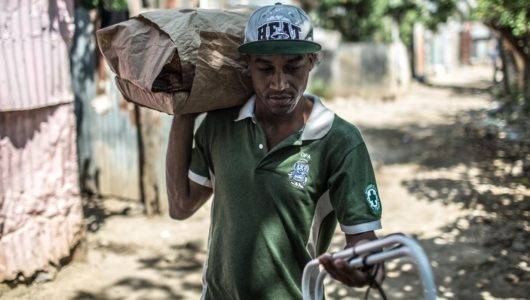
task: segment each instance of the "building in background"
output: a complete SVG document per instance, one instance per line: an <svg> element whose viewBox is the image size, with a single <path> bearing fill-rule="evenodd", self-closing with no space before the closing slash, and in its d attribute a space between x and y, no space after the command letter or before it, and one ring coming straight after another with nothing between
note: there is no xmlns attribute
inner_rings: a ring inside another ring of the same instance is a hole
<svg viewBox="0 0 530 300"><path fill-rule="evenodd" d="M471 22L449 21L448 23L440 25L437 31L434 32L425 28L424 26L418 23L414 25L414 73L416 77L424 79L433 76L445 74L463 65L476 64L491 64L491 57L496 48L497 43L495 38L487 27L478 22Z"/></svg>
<svg viewBox="0 0 530 300"><path fill-rule="evenodd" d="M70 255L72 250L83 238L83 218L81 201L78 190L78 172L76 150L76 129L72 91L70 87L69 46L73 32L73 0L36 0L32 1L6 0L0 8L0 64L1 68L0 75L0 281L30 278L38 271L47 269L50 264L59 265L61 260Z"/></svg>

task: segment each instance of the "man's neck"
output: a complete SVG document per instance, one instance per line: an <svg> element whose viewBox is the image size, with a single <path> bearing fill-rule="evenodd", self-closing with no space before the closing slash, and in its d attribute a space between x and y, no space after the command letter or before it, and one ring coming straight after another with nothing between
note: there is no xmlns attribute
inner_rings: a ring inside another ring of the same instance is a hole
<svg viewBox="0 0 530 300"><path fill-rule="evenodd" d="M313 102L309 100L303 95L302 98L291 113L282 115L268 113L261 107L257 101L255 105L255 114L260 123L263 127L267 136L268 146L270 150L272 148L277 144L289 136L303 128L308 119L313 107Z"/></svg>

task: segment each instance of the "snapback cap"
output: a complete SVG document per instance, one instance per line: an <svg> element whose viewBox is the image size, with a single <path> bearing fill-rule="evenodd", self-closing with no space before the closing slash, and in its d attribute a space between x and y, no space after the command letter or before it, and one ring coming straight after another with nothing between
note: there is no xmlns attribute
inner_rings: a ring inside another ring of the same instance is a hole
<svg viewBox="0 0 530 300"><path fill-rule="evenodd" d="M319 44L313 41L313 29L309 17L303 10L298 7L276 3L277 4L262 7L253 12L250 17L245 29L245 37L244 44L238 48L240 53L251 54L298 54L313 53L318 51L322 48Z"/></svg>

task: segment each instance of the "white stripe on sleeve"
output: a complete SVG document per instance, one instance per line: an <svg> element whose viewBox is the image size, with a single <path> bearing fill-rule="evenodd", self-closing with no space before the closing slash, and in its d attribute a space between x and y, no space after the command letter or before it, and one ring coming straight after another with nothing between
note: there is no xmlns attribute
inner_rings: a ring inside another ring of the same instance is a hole
<svg viewBox="0 0 530 300"><path fill-rule="evenodd" d="M380 219L375 221L370 222L354 225L346 225L340 224L341 230L346 234L358 234L366 232L371 231L377 230L382 228Z"/></svg>
<svg viewBox="0 0 530 300"><path fill-rule="evenodd" d="M199 175L195 173L191 170L189 170L188 174L188 178L194 182L201 185L211 188L212 188L212 182L207 178L203 176Z"/></svg>

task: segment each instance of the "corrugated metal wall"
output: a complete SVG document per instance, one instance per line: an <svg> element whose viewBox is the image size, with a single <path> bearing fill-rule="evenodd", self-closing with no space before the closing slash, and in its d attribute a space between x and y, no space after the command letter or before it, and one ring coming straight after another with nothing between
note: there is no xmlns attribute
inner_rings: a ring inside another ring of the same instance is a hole
<svg viewBox="0 0 530 300"><path fill-rule="evenodd" d="M73 87L76 97L76 112L78 119L78 145L80 168L80 176L82 188L102 196L110 196L138 201L141 200L140 184L138 138L138 130L134 106L123 100L111 79L106 83L106 93L96 97L95 70L95 42L93 38L93 26L87 10L82 8L76 8L76 31L71 55L72 65ZM113 79L109 70L108 77Z"/></svg>
<svg viewBox="0 0 530 300"><path fill-rule="evenodd" d="M68 46L74 29L72 19L73 1L25 0L2 0L0 10L0 111L7 111L37 108L52 105L71 102L73 98L70 87L70 75L68 59Z"/></svg>
<svg viewBox="0 0 530 300"><path fill-rule="evenodd" d="M79 138L79 148L90 145L88 149L83 149L82 153L87 155L82 156L80 161L84 176L97 193L103 196L111 196L135 200L141 200L140 190L139 175L138 131L134 106L122 99L113 82L109 81L107 89L108 93L104 95L83 103L85 107L83 111L82 127ZM105 106L104 110L97 106ZM83 141L89 141L86 145Z"/></svg>
<svg viewBox="0 0 530 300"><path fill-rule="evenodd" d="M76 150L76 129L73 100L70 85L68 46L72 32L73 0L3 0L0 6L0 281L16 279L19 273L29 278L37 271L46 268L49 262L59 263L81 239L83 234L83 220L81 202L78 190L78 174Z"/></svg>

